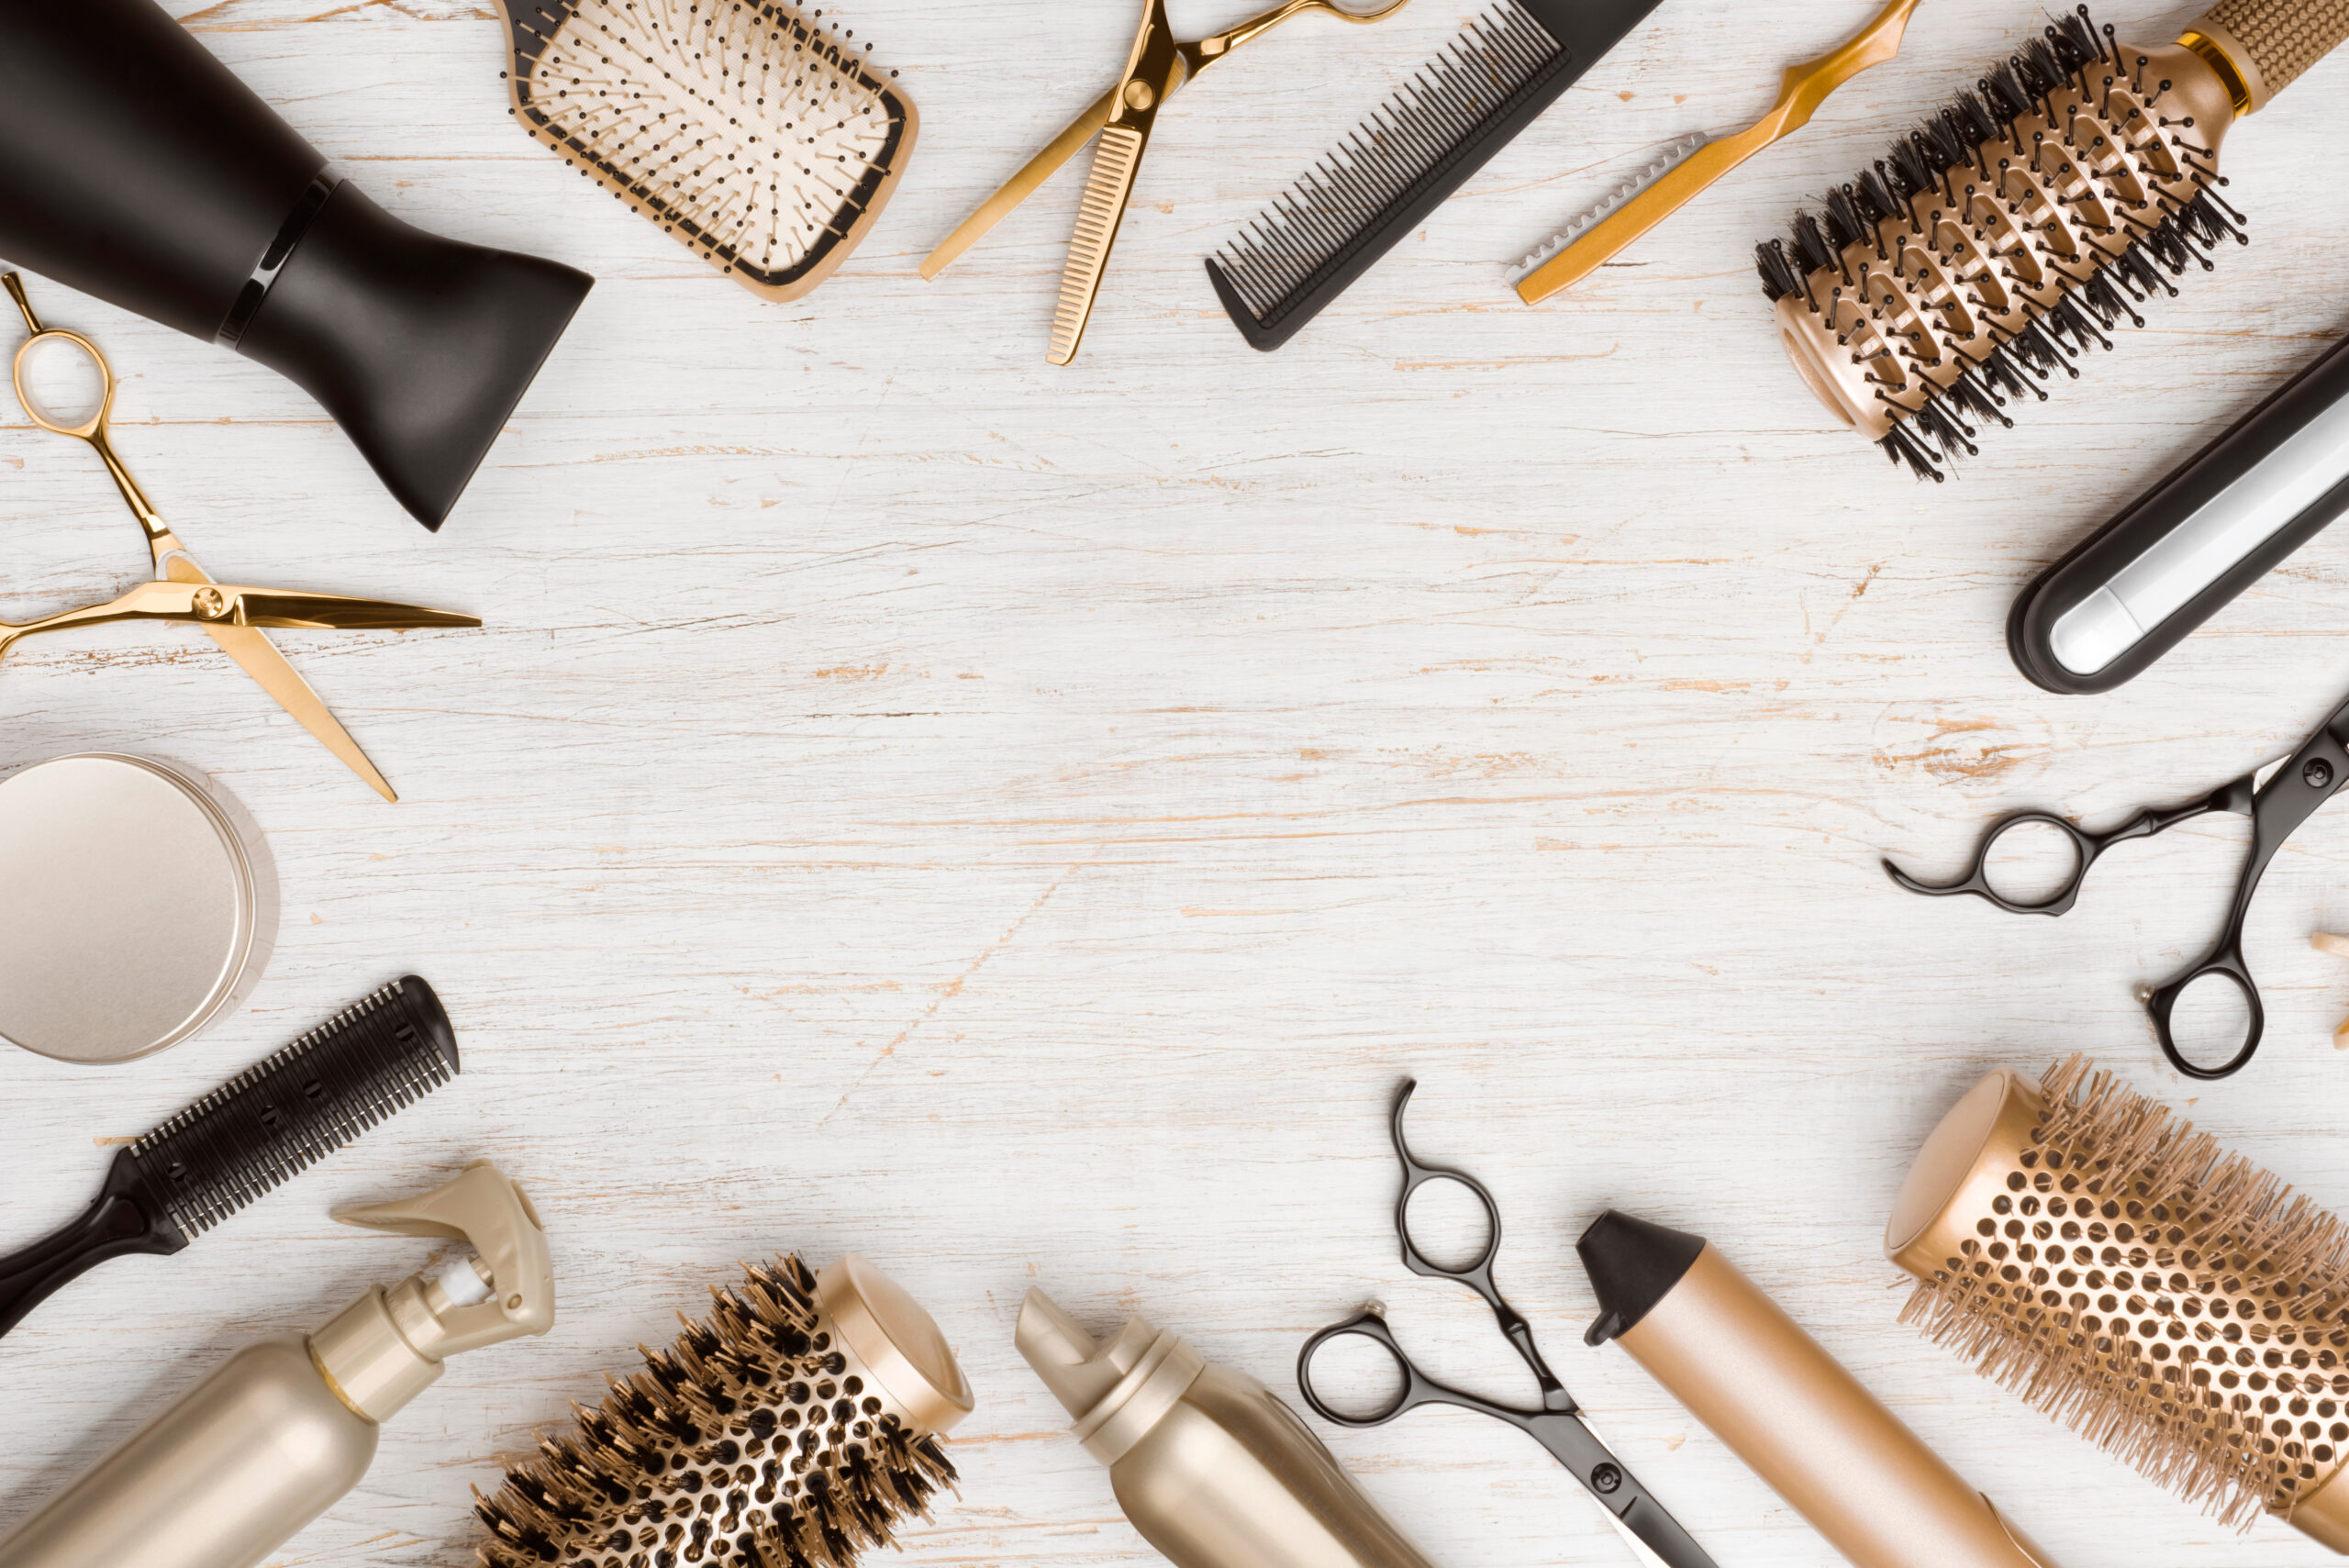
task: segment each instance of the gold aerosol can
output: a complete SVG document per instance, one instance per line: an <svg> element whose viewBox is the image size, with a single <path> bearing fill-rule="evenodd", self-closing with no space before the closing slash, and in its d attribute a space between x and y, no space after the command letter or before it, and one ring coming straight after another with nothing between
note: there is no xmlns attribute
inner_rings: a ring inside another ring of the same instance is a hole
<svg viewBox="0 0 2349 1568"><path fill-rule="evenodd" d="M314 1333L273 1335L242 1349L0 1540L0 1568L251 1568L340 1498L364 1475L375 1453L381 1425L440 1376L446 1357L551 1328L555 1298L544 1229L523 1190L485 1161L416 1199L337 1213L337 1219L382 1231L459 1240L474 1254L365 1294Z"/></svg>
<svg viewBox="0 0 2349 1568"><path fill-rule="evenodd" d="M1380 1510L1297 1416L1258 1380L1234 1369L1208 1363L1190 1344L1135 1316L1111 1339L1098 1342L1040 1290L1029 1291L1016 1329L1017 1348L1075 1420L1074 1431L1088 1452L1108 1467L1117 1501L1142 1537L1179 1568L1431 1568L1427 1559Z"/></svg>

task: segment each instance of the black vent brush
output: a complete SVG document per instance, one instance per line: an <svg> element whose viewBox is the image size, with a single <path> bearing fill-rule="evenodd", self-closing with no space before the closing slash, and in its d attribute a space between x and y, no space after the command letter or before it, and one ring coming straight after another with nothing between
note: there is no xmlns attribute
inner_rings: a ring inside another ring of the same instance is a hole
<svg viewBox="0 0 2349 1568"><path fill-rule="evenodd" d="M411 974L365 997L117 1151L97 1199L73 1222L0 1262L0 1334L6 1334L56 1289L98 1262L131 1252L174 1254L203 1232L458 1073L459 1053L449 1018L429 985Z"/></svg>
<svg viewBox="0 0 2349 1568"><path fill-rule="evenodd" d="M1259 350L1275 350L1363 274L1653 11L1660 0L1497 0L1413 80L1206 265L1216 292L1241 335Z"/></svg>

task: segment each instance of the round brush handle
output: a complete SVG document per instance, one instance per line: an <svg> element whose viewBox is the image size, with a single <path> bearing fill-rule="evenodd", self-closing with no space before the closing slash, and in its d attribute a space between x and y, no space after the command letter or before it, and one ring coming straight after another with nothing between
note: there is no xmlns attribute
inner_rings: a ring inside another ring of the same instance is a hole
<svg viewBox="0 0 2349 1568"><path fill-rule="evenodd" d="M2349 0L2221 0L2189 28L2217 42L2238 65L2248 67L2249 112L2262 107L2324 56L2349 39Z"/></svg>

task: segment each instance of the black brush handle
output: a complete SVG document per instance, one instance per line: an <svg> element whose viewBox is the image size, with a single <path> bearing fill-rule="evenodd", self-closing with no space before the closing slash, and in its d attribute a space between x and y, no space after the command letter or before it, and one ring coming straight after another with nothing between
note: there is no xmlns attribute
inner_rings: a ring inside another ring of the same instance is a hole
<svg viewBox="0 0 2349 1568"><path fill-rule="evenodd" d="M173 1254L187 1246L187 1238L164 1216L149 1212L139 1195L139 1173L129 1147L117 1150L100 1194L77 1218L44 1238L0 1261L0 1335L4 1335L57 1289L100 1262L131 1253Z"/></svg>

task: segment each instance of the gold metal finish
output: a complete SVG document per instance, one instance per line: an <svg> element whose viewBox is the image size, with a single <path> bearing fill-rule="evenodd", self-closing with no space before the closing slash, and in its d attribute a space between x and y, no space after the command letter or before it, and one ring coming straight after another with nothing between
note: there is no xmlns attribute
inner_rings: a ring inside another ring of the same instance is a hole
<svg viewBox="0 0 2349 1568"><path fill-rule="evenodd" d="M1277 1396L1242 1371L1207 1362L1189 1344L1136 1316L1113 1335L1097 1340L1039 1289L1030 1290L1015 1328L1018 1350L1074 1420L1074 1432L1087 1452L1108 1466L1115 1496L1135 1528L1177 1568L1430 1568L1426 1558L1376 1507L1323 1444Z"/></svg>
<svg viewBox="0 0 2349 1568"><path fill-rule="evenodd" d="M1887 1254L1920 1282L1902 1316L2009 1387L2223 1522L2249 1526L2263 1512L2278 1515L2336 1551L2349 1551L2349 1492L2338 1479L2349 1462L2349 1225L2076 1055L2036 1083L2012 1072L1991 1073L1957 1103L1928 1139L1902 1188L1886 1240Z"/></svg>
<svg viewBox="0 0 2349 1568"><path fill-rule="evenodd" d="M2239 118L2252 112L2254 106L2254 93L2243 69L2230 53L2213 39L2200 30L2190 28L2181 33L2177 42L2193 52L2210 67L2227 91L2232 103L2233 117Z"/></svg>
<svg viewBox="0 0 2349 1568"><path fill-rule="evenodd" d="M161 600L135 592L111 605L73 612L23 627L0 626L0 656L15 639L39 631L118 619L173 619L195 622L257 684L309 732L387 801L397 801L395 792L324 703L258 627L409 627L481 625L477 618L379 603L395 619L351 619L352 607L375 602L325 595L286 595L272 590L204 588L174 615ZM117 383L108 361L93 341L77 332L44 327L31 306L18 274L10 271L0 281L20 311L30 335L17 349L12 365L13 390L28 416L39 428L84 441L97 453L146 535L157 580L183 585L213 584L156 510L111 445L108 420ZM28 388L26 371L30 355L43 342L67 343L95 364L102 380L99 402L89 417L76 424L61 423L42 407ZM338 607L330 613L345 617L326 622L285 608L296 600ZM229 595L262 595L258 599L231 606ZM292 612L297 618L269 618Z"/></svg>
<svg viewBox="0 0 2349 1568"><path fill-rule="evenodd" d="M1676 1285L1618 1340L1624 1349L1857 1568L2054 1568L2046 1557L1714 1247L1708 1243Z"/></svg>
<svg viewBox="0 0 2349 1568"><path fill-rule="evenodd" d="M1171 96L1215 62L1295 17L1316 10L1361 26L1395 15L1408 0L1397 0L1370 12L1352 12L1329 0L1291 0L1222 33L1189 43L1173 39L1163 0L1151 1L1124 74L973 213L919 265L922 277L932 280L1026 199L1098 134L1103 135L1067 261L1052 338L1051 362L1063 365L1075 356L1158 110Z"/></svg>
<svg viewBox="0 0 2349 1568"><path fill-rule="evenodd" d="M27 623L0 622L0 657L20 639L71 628L140 620L227 625L218 628L350 629L405 629L421 628L471 628L482 625L476 617L385 601L349 596L237 585L148 581L109 603L66 611Z"/></svg>
<svg viewBox="0 0 2349 1568"><path fill-rule="evenodd" d="M487 1533L478 1545L484 1568L627 1568L654 1560L802 1564L802 1568L849 1568L867 1548L882 1546L955 1474L938 1433L970 1409L967 1388L930 1316L863 1262L844 1257L819 1280L794 1255L746 1268L743 1282L713 1291L713 1309L664 1351L642 1350L647 1370L615 1384L598 1409L581 1409L574 1431L540 1439L538 1456L514 1465L495 1496L475 1502ZM942 1416L941 1427L926 1425L893 1373L926 1366L917 1404ZM681 1549L685 1522L718 1525L714 1543ZM875 1366L866 1329L882 1330L890 1340ZM832 1305L857 1301L849 1317L834 1318Z"/></svg>
<svg viewBox="0 0 2349 1568"><path fill-rule="evenodd" d="M2233 122L2230 93L2202 57L2184 47L2144 48L2110 44L2128 64L2079 72L1974 150L1978 166L1996 172L1995 182L1953 171L1831 259L1776 304L1782 341L1809 386L1841 417L1877 442L1943 397L2107 269L2155 224L2184 210L2214 183L2224 134Z"/></svg>
<svg viewBox="0 0 2349 1568"><path fill-rule="evenodd" d="M374 1288L312 1335L279 1334L247 1345L0 1540L0 1568L252 1568L360 1482L377 1450L381 1423L440 1375L442 1358L552 1326L553 1289L543 1231L523 1191L488 1162L477 1162L454 1180L407 1202L337 1215L373 1229L458 1240L479 1257L417 1273L390 1289ZM457 1277L495 1284L493 1296L467 1306L451 1298L445 1282Z"/></svg>
<svg viewBox="0 0 2349 1568"><path fill-rule="evenodd" d="M1891 0L1866 28L1828 56L1786 68L1777 102L1767 114L1742 131L1705 144L1516 284L1517 292L1527 304L1536 304L1569 287L1613 258L1706 189L1757 153L1804 127L1829 95L1858 73L1898 55L1908 23L1920 0Z"/></svg>

